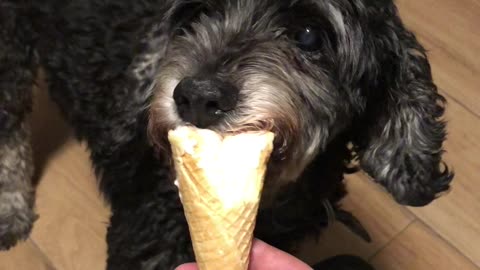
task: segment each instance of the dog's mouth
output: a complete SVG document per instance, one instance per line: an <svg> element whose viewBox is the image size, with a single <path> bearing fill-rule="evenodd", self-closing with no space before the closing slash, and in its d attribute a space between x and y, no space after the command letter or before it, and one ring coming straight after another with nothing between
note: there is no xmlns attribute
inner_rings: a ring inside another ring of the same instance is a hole
<svg viewBox="0 0 480 270"><path fill-rule="evenodd" d="M266 120L264 124L256 123L235 128L233 128L227 124L219 125L203 128L201 128L213 131L223 137L238 135L244 133L256 133L271 132L274 134L273 149L268 162L267 171L267 175L274 173L282 162L283 162L287 159L288 151L288 143L284 138L284 134L276 130L274 125L268 124ZM168 132L185 126L196 127L186 122L180 122L158 131L154 133L150 130L149 135L154 147L159 155L170 159L172 152L170 143L168 140Z"/></svg>
<svg viewBox="0 0 480 270"><path fill-rule="evenodd" d="M289 144L285 138L285 134L279 130L273 120L264 120L260 121L252 121L242 125L234 126L228 125L228 123L221 124L217 126L207 128L219 133L222 136L227 136L236 135L244 133L255 133L272 132L274 135L273 150L269 159L269 164L272 165L279 163L287 159L288 146ZM269 166L270 169L273 166Z"/></svg>
<svg viewBox="0 0 480 270"><path fill-rule="evenodd" d="M222 137L238 135L244 133L257 133L272 132L274 135L273 150L269 159L269 163L277 163L287 158L286 154L288 148L287 146L288 144L284 138L282 133L275 130L274 125L266 124L259 125L258 122L254 124L248 125L236 128L227 128L220 126L215 126L204 128L205 129L211 130L217 133ZM191 125L186 123L185 125ZM176 128L181 127L177 126Z"/></svg>

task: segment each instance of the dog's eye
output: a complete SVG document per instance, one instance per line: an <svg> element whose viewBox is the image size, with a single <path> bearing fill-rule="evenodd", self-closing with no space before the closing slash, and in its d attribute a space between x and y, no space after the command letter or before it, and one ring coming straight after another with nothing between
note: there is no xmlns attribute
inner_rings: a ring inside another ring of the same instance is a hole
<svg viewBox="0 0 480 270"><path fill-rule="evenodd" d="M321 45L321 36L316 29L315 29L311 27L306 27L298 30L295 35L295 39L299 48L306 51L314 51L319 49Z"/></svg>

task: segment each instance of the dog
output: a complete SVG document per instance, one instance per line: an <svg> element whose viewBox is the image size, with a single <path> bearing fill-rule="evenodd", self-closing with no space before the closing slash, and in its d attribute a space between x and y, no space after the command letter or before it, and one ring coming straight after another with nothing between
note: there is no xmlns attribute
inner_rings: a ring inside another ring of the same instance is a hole
<svg viewBox="0 0 480 270"><path fill-rule="evenodd" d="M172 269L180 264L194 259L187 225L175 185L167 134L168 130L184 124L211 129L223 134L267 129L275 133L275 148L268 166L255 235L273 245L291 252L299 241L319 232L333 220L340 220L367 240L368 235L350 213L341 209L341 200L346 194L344 175L359 167L388 192L399 204L420 207L428 204L449 188L453 173L442 161L446 124L442 119L446 102L433 81L426 52L413 33L405 27L392 0L107 0L61 1L0 0L0 248L7 249L28 236L37 217L34 210L35 193L30 181L34 170L27 117L32 107L32 89L39 67L45 71L50 95L73 128L78 139L88 143L100 188L113 210L107 234L108 252L107 269Z"/></svg>

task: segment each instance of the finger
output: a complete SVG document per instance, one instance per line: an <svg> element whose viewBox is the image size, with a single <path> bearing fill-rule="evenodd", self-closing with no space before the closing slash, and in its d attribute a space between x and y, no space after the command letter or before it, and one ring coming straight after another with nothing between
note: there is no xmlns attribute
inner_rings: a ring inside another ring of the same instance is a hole
<svg viewBox="0 0 480 270"><path fill-rule="evenodd" d="M194 263L189 263L181 265L174 270L198 270L197 265Z"/></svg>
<svg viewBox="0 0 480 270"><path fill-rule="evenodd" d="M250 260L250 265L249 270L312 270L312 268L303 262L291 255L287 253L273 247L260 240L255 239L253 243L251 255Z"/></svg>

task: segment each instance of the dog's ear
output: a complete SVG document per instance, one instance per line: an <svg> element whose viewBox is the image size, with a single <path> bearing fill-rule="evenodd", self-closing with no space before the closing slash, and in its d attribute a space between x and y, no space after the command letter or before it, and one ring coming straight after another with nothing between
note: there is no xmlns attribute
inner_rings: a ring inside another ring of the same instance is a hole
<svg viewBox="0 0 480 270"><path fill-rule="evenodd" d="M417 41L414 35L405 29L397 16L393 15L393 21L382 22L384 31L378 32L379 28L375 28L376 33L371 50L375 50L374 54L378 60L375 82L367 96L366 113L361 122L358 143L358 152L361 166L374 180L384 186L394 197L401 204L413 206L422 206L428 204L448 189L453 175L442 161L442 145L446 137L445 123L441 118L444 113L445 98L438 93L437 88L432 80L431 69L424 49Z"/></svg>

